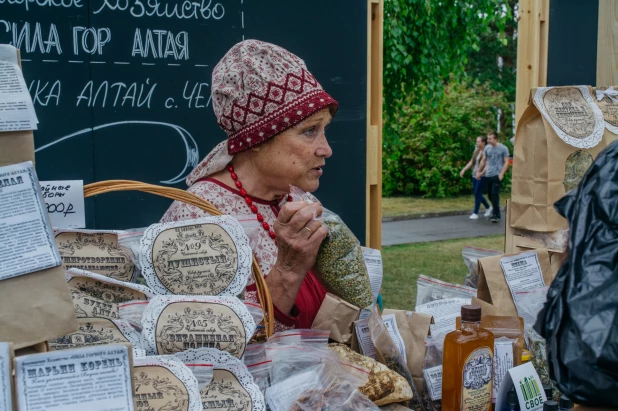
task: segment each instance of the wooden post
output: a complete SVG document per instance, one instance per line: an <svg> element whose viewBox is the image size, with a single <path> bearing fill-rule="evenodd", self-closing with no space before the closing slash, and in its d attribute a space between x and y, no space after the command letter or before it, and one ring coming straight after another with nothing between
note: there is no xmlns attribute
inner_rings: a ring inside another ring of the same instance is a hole
<svg viewBox="0 0 618 411"><path fill-rule="evenodd" d="M517 67L516 106L516 125L528 104L530 89L547 85L547 65L549 18L549 6L550 0L520 0L519 5L518 28Z"/></svg>
<svg viewBox="0 0 618 411"><path fill-rule="evenodd" d="M613 86L618 85L618 3L614 0L599 0L599 18L597 48L597 63L596 86Z"/></svg>
<svg viewBox="0 0 618 411"><path fill-rule="evenodd" d="M367 60L367 161L366 182L367 186L366 193L366 246L376 249L381 249L381 243L382 213L381 209L382 197L382 109L383 61L383 0L367 0L368 10L367 22L368 26L367 35L367 45L368 49Z"/></svg>

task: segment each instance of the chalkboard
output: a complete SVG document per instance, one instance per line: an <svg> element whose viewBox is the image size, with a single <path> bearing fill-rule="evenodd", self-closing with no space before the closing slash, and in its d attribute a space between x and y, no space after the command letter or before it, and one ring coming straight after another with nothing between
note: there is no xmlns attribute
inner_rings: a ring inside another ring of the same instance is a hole
<svg viewBox="0 0 618 411"><path fill-rule="evenodd" d="M599 0L551 0L550 5L548 46L547 86L582 85L596 86L598 22Z"/></svg>
<svg viewBox="0 0 618 411"><path fill-rule="evenodd" d="M320 83L341 105L327 135L335 155L327 161L317 196L324 205L340 215L361 240L365 237L367 63L367 2L261 0L0 0L0 43L9 43L21 49L23 71L40 121L35 137L37 169L40 180L63 180L82 179L87 183L112 179L127 179L184 188L186 175L226 135L218 128L210 101L210 85L212 69L231 46L244 39L254 38L280 45L303 58ZM148 194L126 192L105 194L87 202L87 224L89 228L119 228L142 227L158 221L171 202Z"/></svg>

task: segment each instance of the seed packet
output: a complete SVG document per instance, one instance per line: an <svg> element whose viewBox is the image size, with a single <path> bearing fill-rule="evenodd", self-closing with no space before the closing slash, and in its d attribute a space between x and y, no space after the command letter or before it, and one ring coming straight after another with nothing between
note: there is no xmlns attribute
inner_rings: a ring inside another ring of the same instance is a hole
<svg viewBox="0 0 618 411"><path fill-rule="evenodd" d="M370 306L373 301L371 284L360 242L337 214L323 208L322 215L315 218L328 228L329 234L320 246L316 260L316 268L320 274L320 278L328 290L353 305L362 309ZM306 201L310 203L318 202L314 196L297 187L290 186L290 192L294 200Z"/></svg>
<svg viewBox="0 0 618 411"><path fill-rule="evenodd" d="M56 229L54 233L56 242L62 259L65 270L74 269L81 269L96 273L119 281L130 282L134 280L138 272L134 262L135 257L130 249L119 244L118 237L123 231L60 229Z"/></svg>
<svg viewBox="0 0 618 411"><path fill-rule="evenodd" d="M142 335L143 347L149 355L161 355L172 354L194 348L214 348L225 351L238 358L243 357L246 347L256 328L253 318L243 303L235 297L191 296L173 296L157 296L151 299L142 317Z"/></svg>
<svg viewBox="0 0 618 411"><path fill-rule="evenodd" d="M174 357L182 361L192 369L192 364L213 364L212 381L206 386L200 387L200 394L204 409L217 409L221 408L234 410L259 411L265 410L265 403L263 395L259 387L255 383L253 377L243 362L237 358L225 352L209 348L202 348L188 350L174 355Z"/></svg>
<svg viewBox="0 0 618 411"><path fill-rule="evenodd" d="M166 295L222 295L235 296L243 292L250 275L253 255L245 231L235 218L225 216L207 217L194 220L155 224L146 229L141 240L141 250L140 259L143 275L147 283L156 293Z"/></svg>
<svg viewBox="0 0 618 411"><path fill-rule="evenodd" d="M70 289L74 289L107 302L119 303L136 300L147 300L155 295L147 286L119 281L99 274L77 269L71 269L66 272L67 283Z"/></svg>
<svg viewBox="0 0 618 411"><path fill-rule="evenodd" d="M48 341L50 351L69 349L100 345L119 343L128 343L138 346L140 345L140 338L139 334L128 322L120 320L112 320L104 318L77 318L79 328L77 331L56 339Z"/></svg>
<svg viewBox="0 0 618 411"><path fill-rule="evenodd" d="M189 368L179 360L172 357L152 356L134 359L134 389L136 405L136 411L163 410L202 411L203 409L200 397L197 379Z"/></svg>

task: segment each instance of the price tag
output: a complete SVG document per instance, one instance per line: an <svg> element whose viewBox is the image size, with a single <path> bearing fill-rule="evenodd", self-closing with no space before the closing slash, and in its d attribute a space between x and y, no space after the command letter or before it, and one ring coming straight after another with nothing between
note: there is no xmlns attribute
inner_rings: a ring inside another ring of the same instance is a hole
<svg viewBox="0 0 618 411"><path fill-rule="evenodd" d="M501 382L496 401L496 411L501 411L505 408L507 392L514 387L518 397L521 410L534 411L541 411L543 408L543 403L547 400L539 376L531 363L526 363L517 367L508 370Z"/></svg>
<svg viewBox="0 0 618 411"><path fill-rule="evenodd" d="M82 180L68 180L64 181L40 181L41 189L51 223L53 228L85 228L85 207Z"/></svg>

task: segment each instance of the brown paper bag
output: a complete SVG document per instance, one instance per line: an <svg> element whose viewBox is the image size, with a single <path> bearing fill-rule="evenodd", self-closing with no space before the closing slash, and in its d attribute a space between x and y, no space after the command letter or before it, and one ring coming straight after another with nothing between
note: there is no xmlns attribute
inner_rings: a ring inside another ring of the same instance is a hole
<svg viewBox="0 0 618 411"><path fill-rule="evenodd" d="M6 341L13 342L15 350L33 345L68 334L76 330L77 326L72 300L66 281L63 268L57 267L0 281L0 341ZM34 161L34 147L31 130L18 132L0 133L0 166L8 165L26 161Z"/></svg>
<svg viewBox="0 0 618 411"><path fill-rule="evenodd" d="M385 309L382 315L395 314L395 317L399 331L404 341L406 349L406 359L408 368L412 375L415 383L417 387L421 387L423 380L423 362L426 354L425 339L430 333L430 325L433 321L433 317L429 315L402 310Z"/></svg>
<svg viewBox="0 0 618 411"><path fill-rule="evenodd" d="M519 254L519 253L488 257L479 259L479 286L477 294L478 299L494 306L496 309L482 305L483 314L487 314L505 316L518 316L516 308L509 288L505 278L504 273L500 264L500 260L505 257ZM534 250L538 257L545 285L550 285L554 277L552 274L550 258L548 250Z"/></svg>
<svg viewBox="0 0 618 411"><path fill-rule="evenodd" d="M340 343L346 344L350 345L354 328L353 323L358 319L360 312L359 308L351 304L332 294L327 293L312 325L311 329L330 331L330 338Z"/></svg>
<svg viewBox="0 0 618 411"><path fill-rule="evenodd" d="M605 131L605 122L601 111L595 102L591 88L584 86L566 87L544 88L532 89L529 104L518 124L515 141L512 183L512 212L510 223L513 227L534 231L550 232L568 228L566 220L555 211L553 204L579 183L585 172L594 159L606 146L618 137L613 134Z"/></svg>

